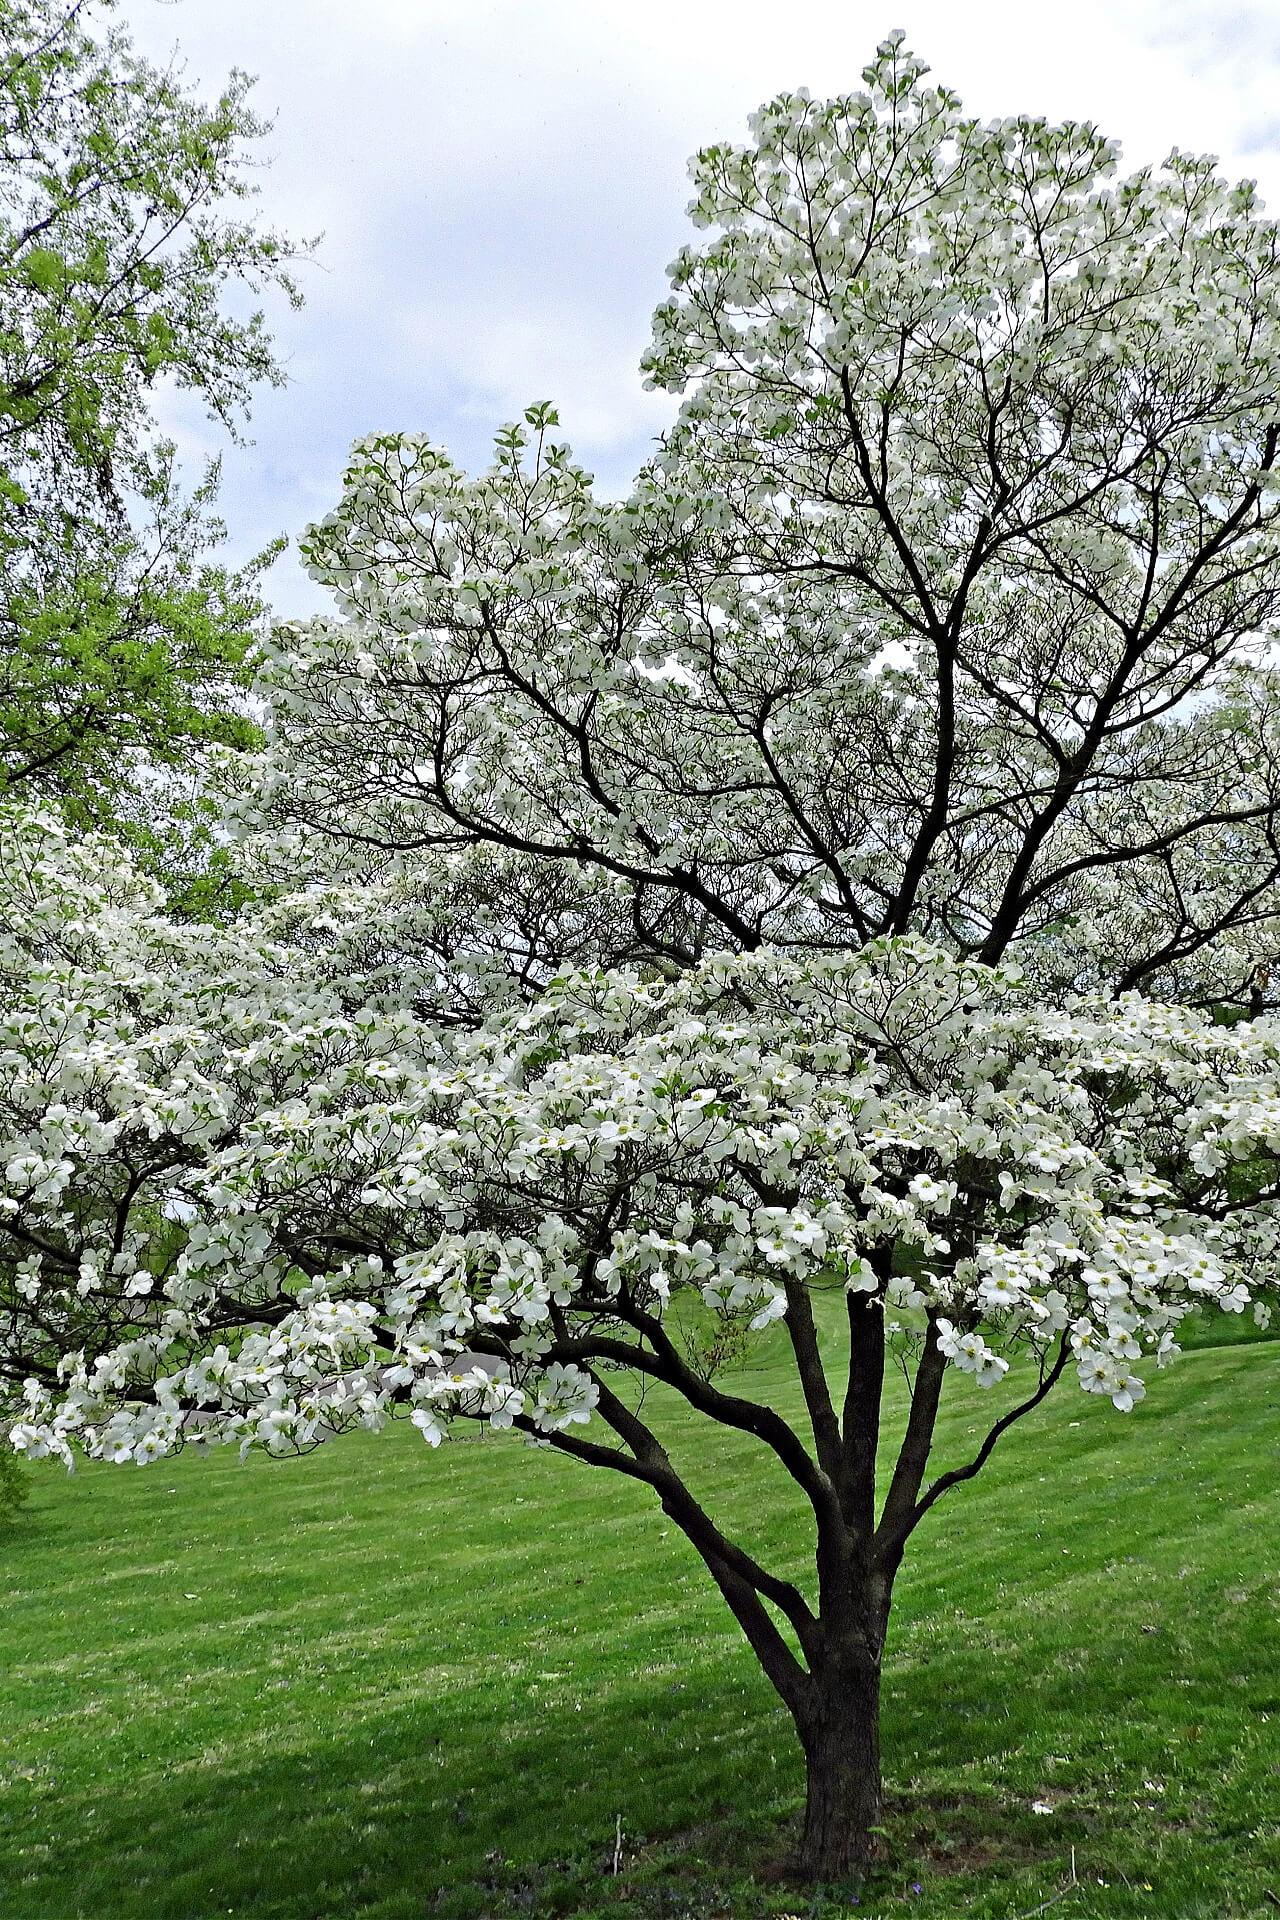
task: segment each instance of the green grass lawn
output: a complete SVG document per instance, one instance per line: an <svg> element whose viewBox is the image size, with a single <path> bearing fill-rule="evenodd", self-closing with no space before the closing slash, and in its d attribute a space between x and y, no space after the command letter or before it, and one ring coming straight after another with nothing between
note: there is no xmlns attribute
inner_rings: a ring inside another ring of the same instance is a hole
<svg viewBox="0 0 1280 1920"><path fill-rule="evenodd" d="M40 1470L25 1513L0 1539L5 1602L0 1740L0 1915L5 1920L409 1920L490 1915L644 1916L873 1915L1012 1920L1062 1888L1074 1847L1079 1885L1050 1910L1056 1915L1218 1920L1280 1914L1280 1679L1275 1582L1280 1534L1275 1448L1280 1422L1280 1343L1197 1350L1160 1378L1132 1417L1066 1389L1008 1439L980 1480L951 1494L913 1542L892 1631L885 1700L889 1865L857 1905L817 1903L769 1875L798 1809L803 1779L788 1724L700 1565L641 1488L490 1435L430 1453L411 1430L363 1437L291 1463L184 1458L149 1469ZM806 1574L804 1536L787 1486L735 1439L690 1421L674 1429L714 1511L789 1570ZM990 1403L969 1395L948 1413L945 1446L956 1459ZM755 1366L749 1389L791 1401L776 1342ZM619 1818L623 1871L610 1872Z"/></svg>

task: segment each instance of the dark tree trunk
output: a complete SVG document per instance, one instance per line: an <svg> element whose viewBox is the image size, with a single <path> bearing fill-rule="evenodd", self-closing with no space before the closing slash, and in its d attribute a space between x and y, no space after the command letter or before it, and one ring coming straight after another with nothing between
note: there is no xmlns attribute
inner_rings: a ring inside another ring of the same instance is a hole
<svg viewBox="0 0 1280 1920"><path fill-rule="evenodd" d="M834 1883L864 1874L871 1862L881 1813L879 1726L880 1667L878 1654L863 1646L825 1665L815 1677L816 1704L812 1717L799 1729L808 1767L805 1818L797 1865L805 1879Z"/></svg>

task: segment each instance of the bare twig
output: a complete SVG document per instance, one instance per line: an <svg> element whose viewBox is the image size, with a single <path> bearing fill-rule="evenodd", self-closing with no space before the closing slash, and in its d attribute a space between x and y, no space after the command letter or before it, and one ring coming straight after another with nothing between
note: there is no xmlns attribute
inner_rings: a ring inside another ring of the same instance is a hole
<svg viewBox="0 0 1280 1920"><path fill-rule="evenodd" d="M1013 1920L1035 1920L1035 1916L1043 1914L1079 1887L1076 1866L1076 1853L1073 1845L1071 1851L1070 1879L1067 1884L1036 1906L1014 1917Z"/></svg>

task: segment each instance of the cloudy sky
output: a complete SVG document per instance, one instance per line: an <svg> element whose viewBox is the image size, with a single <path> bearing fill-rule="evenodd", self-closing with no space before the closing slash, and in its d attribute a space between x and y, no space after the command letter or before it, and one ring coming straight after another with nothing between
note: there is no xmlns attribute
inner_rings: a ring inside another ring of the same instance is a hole
<svg viewBox="0 0 1280 1920"><path fill-rule="evenodd" d="M290 384L257 402L250 446L225 452L224 513L237 557L300 528L333 505L350 441L381 428L427 432L467 466L483 465L494 428L534 399L553 399L575 449L608 490L622 491L671 402L643 392L636 368L668 261L685 234L686 156L710 139L742 137L746 113L779 88L805 85L818 94L853 88L876 42L895 25L971 109L987 117L1029 111L1098 122L1135 164L1161 158L1172 145L1219 154L1230 173L1251 175L1280 209L1280 7L1272 0L1237 7L1210 0L1071 0L1070 6L1034 9L1023 0L504 0L120 0L138 48L162 61L179 49L190 78L211 91L233 65L257 75L256 107L274 121L261 197L265 217L297 235L323 233L315 260L302 268L306 308L277 315L276 334ZM325 604L290 555L272 570L270 596L281 615L309 612ZM219 443L197 412L170 400L165 423L193 459Z"/></svg>

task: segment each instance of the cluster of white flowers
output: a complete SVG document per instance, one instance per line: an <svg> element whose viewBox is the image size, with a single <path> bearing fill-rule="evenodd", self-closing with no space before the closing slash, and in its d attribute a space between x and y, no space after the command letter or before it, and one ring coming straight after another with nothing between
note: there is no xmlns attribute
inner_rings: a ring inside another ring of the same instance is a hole
<svg viewBox="0 0 1280 1920"><path fill-rule="evenodd" d="M57 959L9 938L0 1033L0 1346L9 1378L31 1370L11 1430L22 1451L148 1462L187 1442L293 1451L405 1410L433 1443L460 1417L547 1436L587 1420L596 1402L590 1343L679 1317L688 1299L757 1331L790 1311L792 1289L846 1288L890 1308L982 1387L996 1387L1019 1352L1041 1355L1067 1341L1080 1385L1128 1409L1142 1393L1139 1362L1173 1354L1179 1322L1196 1305L1237 1312L1261 1300L1252 1275L1274 1270L1280 1154L1280 1027L1266 1020L1233 1027L1137 999L1042 1010L1012 974L957 961L915 939L883 940L841 960L719 955L667 982L620 970L561 975L534 1001L503 1003L480 1028L351 1002L351 982L321 938L281 945L282 909L229 931L168 926L146 888L101 887L48 822L8 820L11 924L21 897L58 925Z"/></svg>

